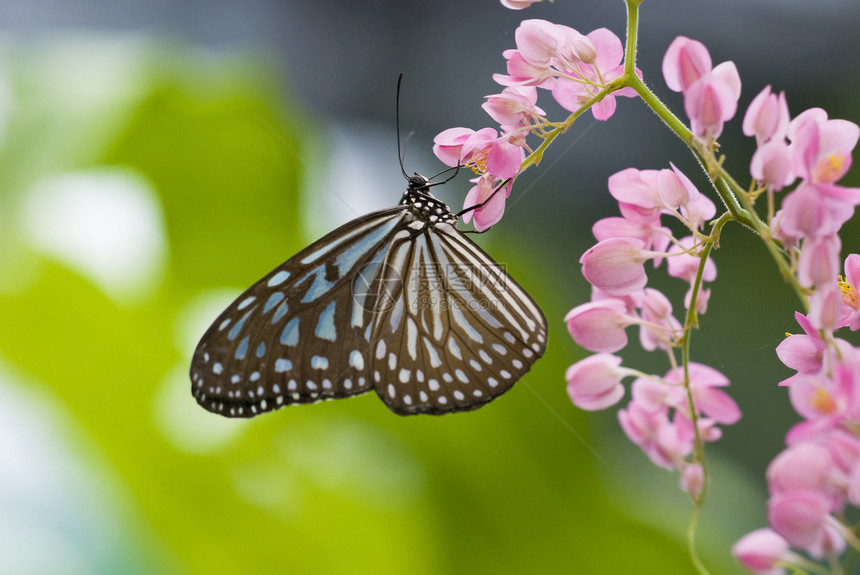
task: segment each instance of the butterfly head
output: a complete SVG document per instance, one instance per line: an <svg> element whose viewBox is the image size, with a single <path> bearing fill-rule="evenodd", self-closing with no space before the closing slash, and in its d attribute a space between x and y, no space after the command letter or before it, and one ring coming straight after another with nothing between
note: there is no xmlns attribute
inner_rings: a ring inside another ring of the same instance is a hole
<svg viewBox="0 0 860 575"><path fill-rule="evenodd" d="M431 187L431 183L429 179L421 175L416 172L412 176L408 178L408 189L411 191L423 191L429 194L429 188Z"/></svg>
<svg viewBox="0 0 860 575"><path fill-rule="evenodd" d="M405 206L420 220L430 225L442 223L456 224L457 218L446 204L431 194L429 189L433 184L425 177L416 173L408 179L408 187L399 204Z"/></svg>

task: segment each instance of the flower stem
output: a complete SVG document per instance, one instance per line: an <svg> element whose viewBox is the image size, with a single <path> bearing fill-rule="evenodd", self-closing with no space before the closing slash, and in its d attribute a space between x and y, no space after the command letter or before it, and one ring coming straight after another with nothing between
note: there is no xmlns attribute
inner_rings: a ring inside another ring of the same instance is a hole
<svg viewBox="0 0 860 575"><path fill-rule="evenodd" d="M688 547L691 561L700 575L709 575L709 572L699 557L696 551L695 538L699 515L701 508L698 504L692 512L688 526L687 535Z"/></svg>

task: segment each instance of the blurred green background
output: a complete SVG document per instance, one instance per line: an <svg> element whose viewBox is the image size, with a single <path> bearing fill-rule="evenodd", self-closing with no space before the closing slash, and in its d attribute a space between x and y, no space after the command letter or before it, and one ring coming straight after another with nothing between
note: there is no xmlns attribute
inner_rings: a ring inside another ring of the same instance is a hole
<svg viewBox="0 0 860 575"><path fill-rule="evenodd" d="M533 13L508 13L493 2L463 2L454 23L450 5L331 3L329 9L366 11L347 34L342 19L313 13L313 2L251 3L245 20L237 2L157 4L156 15L133 2L131 16L82 10L64 14L5 5L0 10L6 29L0 53L0 574L424 573L690 573L684 538L691 508L673 475L655 468L621 436L613 413L583 414L568 404L563 370L584 354L569 339L561 318L589 295L577 265L594 218L616 214L605 192L605 178L623 167L662 168L671 160L687 167L684 151L636 101L621 100L617 117L607 125L584 122L550 151L544 166L527 174L503 224L476 239L534 295L551 323L547 356L508 394L479 411L440 417L394 417L373 394L349 400L291 408L248 421L227 420L201 410L191 396L187 372L193 346L214 317L241 290L317 237L357 214L396 203L403 189L394 143L393 104L396 73L406 67L402 123L417 132L407 148L407 169L435 173L438 164L428 157L432 135L452 125L482 126L481 95L495 91L489 73L504 69L499 49L512 46L517 18L542 17L587 30L604 25L623 32L623 5L588 2L565 8L562 1ZM726 372L745 416L710 452L714 480L698 534L702 554L714 573L739 572L727 550L740 535L764 524L764 466L779 451L785 430L795 419L777 382L785 376L771 350L793 325L794 302L754 237L730 227L716 256L720 277L693 347L696 358ZM659 58L673 35L714 36L695 19L646 18L641 66L653 86L660 87ZM735 59L745 79L744 106L770 78L749 73L748 52L715 39L714 60ZM856 106L818 86L815 95L835 115L857 121ZM739 121L726 135L737 151L728 155L741 178L750 144L739 140ZM488 58L462 67L463 25L478 29L471 50ZM661 358L630 352L627 364L663 372ZM775 42L769 55L749 56L777 69L791 65L775 55L786 46ZM442 194L455 207L469 185L461 177ZM244 29L250 39L211 41L213 31ZM806 47L807 54L845 40L834 31ZM384 62L374 57L386 40L403 48ZM654 277L680 304L684 287ZM857 225L851 225L843 242L847 254L857 243ZM422 29L441 34L424 47L416 39ZM673 3L653 1L655 15L671 14ZM801 86L791 112L805 108ZM800 8L783 25L809 18Z"/></svg>

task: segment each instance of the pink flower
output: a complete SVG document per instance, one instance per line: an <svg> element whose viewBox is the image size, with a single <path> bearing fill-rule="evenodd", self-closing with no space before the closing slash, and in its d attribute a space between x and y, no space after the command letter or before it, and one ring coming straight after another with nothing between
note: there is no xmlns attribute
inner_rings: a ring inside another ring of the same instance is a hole
<svg viewBox="0 0 860 575"><path fill-rule="evenodd" d="M783 139L772 139L760 145L754 153L750 165L750 174L757 180L772 190L777 191L792 183L795 179L790 148Z"/></svg>
<svg viewBox="0 0 860 575"><path fill-rule="evenodd" d="M782 218L779 225L781 233L798 238L814 238L836 234L842 222L834 220L833 215L826 201L821 196L819 188L802 182L795 190L786 196L782 203Z"/></svg>
<svg viewBox="0 0 860 575"><path fill-rule="evenodd" d="M658 176L657 187L658 193L665 208L672 211L678 211L693 228L699 228L716 214L716 208L712 201L700 193L692 182L673 163L670 170L661 170Z"/></svg>
<svg viewBox="0 0 860 575"><path fill-rule="evenodd" d="M680 323L672 314L672 305L666 296L656 289L650 288L645 288L638 299L637 305L641 308L640 341L643 349L650 351L659 348L669 350L673 342L682 332L682 327Z"/></svg>
<svg viewBox="0 0 860 575"><path fill-rule="evenodd" d="M560 61L558 65L560 69L566 69L570 70L575 69L577 63L582 63L592 65L596 63L598 56L598 49L593 40L599 37L593 33L586 36L574 29L567 26L558 25L557 29L561 34L563 39L559 46L559 51ZM601 47L601 51L606 51L606 47Z"/></svg>
<svg viewBox="0 0 860 575"><path fill-rule="evenodd" d="M622 361L620 357L604 353L598 353L582 360L572 365L567 369L566 378L568 382L567 391L572 402L578 407L585 410L593 411L605 409L617 403L624 396L624 388L621 382L622 378L631 374L630 370L619 367Z"/></svg>
<svg viewBox="0 0 860 575"><path fill-rule="evenodd" d="M686 457L692 450L692 441L682 435L673 423L669 421L667 410L652 411L645 409L636 402L631 402L626 409L618 410L618 418L622 429L631 441L640 447L643 451L656 465L668 469L672 469Z"/></svg>
<svg viewBox="0 0 860 575"><path fill-rule="evenodd" d="M711 294L711 290L703 287L698 290L695 306L696 313L701 314L706 313L709 300ZM692 282L689 288L685 294L684 303L686 309L689 309L691 305L694 285Z"/></svg>
<svg viewBox="0 0 860 575"><path fill-rule="evenodd" d="M706 48L702 43L680 35L670 45L665 54L662 65L663 76L668 87L675 92L685 92L688 88L702 77L710 72L712 68L711 58Z"/></svg>
<svg viewBox="0 0 860 575"><path fill-rule="evenodd" d="M572 112L579 109L596 95L600 89L624 73L622 62L624 54L624 48L619 38L609 30L602 28L589 33L586 37L593 47L595 54L591 62L580 58L581 63L575 66L571 66L561 71L582 79L574 80L566 78L557 78L552 88L553 97L564 108ZM617 96L635 97L636 93L631 89L625 88L606 95L603 99L592 106L591 111L596 120L606 120L614 114Z"/></svg>
<svg viewBox="0 0 860 575"><path fill-rule="evenodd" d="M778 96L771 93L771 88L769 84L751 102L744 117L743 124L743 133L748 136L755 136L759 147L770 140L783 140L786 135L790 119L789 111L784 92L780 92Z"/></svg>
<svg viewBox="0 0 860 575"><path fill-rule="evenodd" d="M544 20L535 19L523 20L515 32L515 39L518 51L526 62L539 68L548 68L558 55L559 44L564 40L557 29L556 25Z"/></svg>
<svg viewBox="0 0 860 575"><path fill-rule="evenodd" d="M768 502L768 514L769 522L775 531L785 538L791 545L803 548L813 545L823 534L823 527L829 516L830 501L828 497L819 491L803 489L781 492L773 495Z"/></svg>
<svg viewBox="0 0 860 575"><path fill-rule="evenodd" d="M813 324L820 329L831 331L845 325L848 315L848 311L842 301L841 292L834 286L824 285L815 290L809 299L809 313L808 317Z"/></svg>
<svg viewBox="0 0 860 575"><path fill-rule="evenodd" d="M776 352L780 360L787 366L801 373L815 373L822 367L823 356L825 345L818 331L805 316L796 311L795 317L805 333L790 335L777 346Z"/></svg>
<svg viewBox="0 0 860 575"><path fill-rule="evenodd" d="M806 548L811 556L819 558L839 556L844 552L846 545L845 541L839 530L835 528L831 522L824 524L821 535L818 539Z"/></svg>
<svg viewBox="0 0 860 575"><path fill-rule="evenodd" d="M445 130L437 135L434 139L434 143L433 152L443 163L451 167L462 165L462 150L463 146L469 138L475 134L475 131L468 128L458 127Z"/></svg>
<svg viewBox="0 0 860 575"><path fill-rule="evenodd" d="M727 386L729 381L724 374L709 366L691 361L688 366L689 382L696 411L702 413L715 422L728 425L736 423L741 418L741 413L736 403L724 392L717 388ZM689 409L687 393L681 386L673 386L670 393L670 405L689 416ZM685 375L680 367L669 371L663 379L670 383L682 383Z"/></svg>
<svg viewBox="0 0 860 575"><path fill-rule="evenodd" d="M809 442L803 442L789 447L778 455L769 465L767 471L767 476L769 491L772 495L797 489L807 489L825 492L829 489L830 475L833 464L828 448Z"/></svg>
<svg viewBox="0 0 860 575"><path fill-rule="evenodd" d="M644 223L639 222L620 217L608 217L597 221L592 227L592 232L595 238L599 241L612 238L630 238L642 241L645 247L655 251L664 252L670 242L671 232L668 228L660 226L657 219ZM655 258L655 266L662 259Z"/></svg>
<svg viewBox="0 0 860 575"><path fill-rule="evenodd" d="M544 111L536 106L537 96L537 89L533 86L511 86L504 89L501 94L497 94L486 96L487 100L482 107L495 121L504 126L528 125L531 118L545 115Z"/></svg>
<svg viewBox="0 0 860 575"><path fill-rule="evenodd" d="M654 256L653 252L645 251L643 243L639 240L624 238L614 238L601 241L586 252L580 259L583 275L594 286L610 295L621 296L628 295L643 288L647 283L647 275L644 268L644 262Z"/></svg>
<svg viewBox="0 0 860 575"><path fill-rule="evenodd" d="M828 450L835 467L843 477L847 477L856 471L860 470L857 465L860 463L860 439L850 433L840 430L836 430L826 435L826 441L823 443ZM860 499L851 501L856 505L860 503Z"/></svg>
<svg viewBox="0 0 860 575"><path fill-rule="evenodd" d="M812 435L812 431L819 432L828 431L841 423L844 419L858 416L858 403L857 376L850 367L840 362L833 367L833 376L831 377L824 373L800 374L792 379L789 389L789 398L793 407L808 423L798 424L790 433L788 439L793 443L801 438Z"/></svg>
<svg viewBox="0 0 860 575"><path fill-rule="evenodd" d="M504 136L496 138L496 131L490 128L484 128L467 138L462 147L462 163L474 167L479 174L489 173L500 179L513 178L519 171L521 163L525 156L522 148L511 144Z"/></svg>
<svg viewBox="0 0 860 575"><path fill-rule="evenodd" d="M845 260L844 266L845 272L844 278L840 277L839 286L842 296L843 303L850 309L845 320L845 324L853 331L860 329L860 295L858 295L858 286L860 286L860 255L856 254L850 254Z"/></svg>
<svg viewBox="0 0 860 575"><path fill-rule="evenodd" d="M521 10L529 7L531 4L542 1L540 0L500 0L501 4L505 7L514 10Z"/></svg>
<svg viewBox="0 0 860 575"><path fill-rule="evenodd" d="M508 62L506 66L508 75L494 74L493 78L496 83L505 86L512 86L516 85L550 87L554 80L553 76L554 72L549 66L540 66L532 64L526 60L518 50L507 50L502 53Z"/></svg>
<svg viewBox="0 0 860 575"><path fill-rule="evenodd" d="M671 257L667 257L668 274L673 277L683 279L691 283L695 281L700 263L700 258L689 252L694 248L696 240L691 235L680 239L668 249L668 253ZM706 260L702 280L708 282L715 281L717 274L717 269L710 257Z"/></svg>
<svg viewBox="0 0 860 575"><path fill-rule="evenodd" d="M833 234L819 238L809 238L804 241L798 259L797 277L800 284L805 287L826 286L833 284L833 279L837 277L839 269L839 257L841 246L841 242L838 235Z"/></svg>
<svg viewBox="0 0 860 575"><path fill-rule="evenodd" d="M637 318L628 314L625 302L616 298L610 298L579 305L571 310L565 317L569 332L576 343L584 348L594 352L613 352L624 348L627 344L627 338L625 328L635 322Z"/></svg>
<svg viewBox="0 0 860 575"><path fill-rule="evenodd" d="M724 122L732 118L736 112L741 86L740 77L733 62L723 62L687 88L684 94L685 111L691 122L691 128L694 133L703 139L710 140L716 139L722 132Z"/></svg>
<svg viewBox="0 0 860 575"><path fill-rule="evenodd" d="M648 377L638 377L631 385L632 404L634 404L648 412L659 412L666 411L670 404L670 387L661 381L656 380Z"/></svg>
<svg viewBox="0 0 860 575"><path fill-rule="evenodd" d="M511 181L505 185L505 189L496 191L498 187L496 179L488 173L474 180L478 184L469 190L464 201L464 210L485 202L484 206L465 213L462 217L464 222L468 223L474 218L475 229L479 232L486 230L500 221L504 213L506 199L511 193Z"/></svg>
<svg viewBox="0 0 860 575"><path fill-rule="evenodd" d="M829 120L825 111L819 108L813 108L801 113L789 124L788 135L791 141L795 164L795 172L805 179L815 183L831 183L840 179L847 171L851 163L851 153L860 136L860 129L856 124L843 120Z"/></svg>
<svg viewBox="0 0 860 575"><path fill-rule="evenodd" d="M860 505L860 465L855 464L850 471L848 483L848 491L847 495L850 502L856 506Z"/></svg>
<svg viewBox="0 0 860 575"><path fill-rule="evenodd" d="M468 165L472 167L480 174L488 173L500 179L507 179L516 176L525 157L523 149L517 145L512 144L507 136L498 137L495 129L484 128L476 132L467 128L451 128L440 133L434 139L434 154L444 163L450 167Z"/></svg>
<svg viewBox="0 0 860 575"><path fill-rule="evenodd" d="M626 219L637 223L650 224L658 219L663 208L663 203L658 190L659 170L640 170L633 168L629 168L611 175L608 181L608 188L610 193L618 202L622 213Z"/></svg>
<svg viewBox="0 0 860 575"><path fill-rule="evenodd" d="M743 567L760 575L783 575L786 571L781 567L776 566L778 562L790 562L794 557L790 550L789 543L781 536L769 528L762 528L749 533L736 542L732 549L733 554Z"/></svg>

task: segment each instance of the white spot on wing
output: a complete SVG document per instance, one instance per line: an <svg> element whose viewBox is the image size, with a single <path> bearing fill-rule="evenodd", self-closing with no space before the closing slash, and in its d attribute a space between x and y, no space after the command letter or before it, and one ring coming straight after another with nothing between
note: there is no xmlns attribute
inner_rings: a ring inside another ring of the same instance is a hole
<svg viewBox="0 0 860 575"><path fill-rule="evenodd" d="M269 287L274 287L282 283L290 276L289 272L281 270L275 274L268 280L267 285Z"/></svg>
<svg viewBox="0 0 860 575"><path fill-rule="evenodd" d="M249 296L237 305L237 310L242 310L249 306L251 304L256 300L256 296Z"/></svg>
<svg viewBox="0 0 860 575"><path fill-rule="evenodd" d="M353 350L350 354L349 361L350 365L359 371L364 370L364 360L362 354L357 350Z"/></svg>
<svg viewBox="0 0 860 575"><path fill-rule="evenodd" d="M279 358L275 363L274 369L276 373L283 373L288 371L292 369L292 363L289 359Z"/></svg>
<svg viewBox="0 0 860 575"><path fill-rule="evenodd" d="M314 369L318 369L323 370L328 369L329 365L328 358L314 355L311 359L311 367Z"/></svg>

